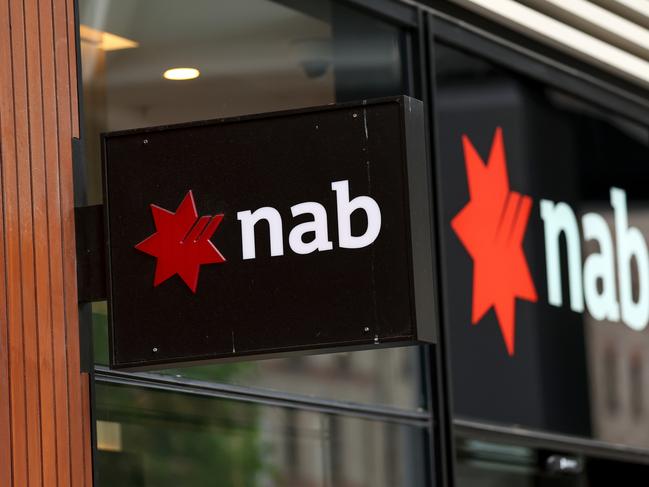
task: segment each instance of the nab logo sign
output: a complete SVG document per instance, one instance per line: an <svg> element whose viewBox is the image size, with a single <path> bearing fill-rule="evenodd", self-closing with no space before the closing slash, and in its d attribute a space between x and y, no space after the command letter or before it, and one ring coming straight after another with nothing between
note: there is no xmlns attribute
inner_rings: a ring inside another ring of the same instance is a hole
<svg viewBox="0 0 649 487"><path fill-rule="evenodd" d="M621 321L634 330L643 330L649 322L649 256L646 241L639 229L629 225L626 192L618 188L610 188L610 202L614 216L615 243L605 217L591 211L581 216L581 229L576 215L568 203L540 199L540 215L543 225L548 298L549 305L563 307L560 249L561 236L565 239L570 310L580 313L586 311L597 320ZM462 139L470 201L451 221L451 226L473 261L473 287L472 324L477 324L490 309L494 308L508 354L513 356L515 349L515 299L533 302L538 300L522 245L532 207L532 198L510 190L505 155L505 147L501 128L496 128L488 161L484 163L467 136L463 135ZM582 263L582 233L584 241L595 241L599 250L588 255ZM637 268L637 294L633 291L632 266L633 259Z"/></svg>
<svg viewBox="0 0 649 487"><path fill-rule="evenodd" d="M379 235L381 224L381 213L377 202L369 196L359 196L350 200L349 191L349 180L331 182L331 188L336 194L339 244L340 248L356 249L366 247L373 243ZM291 216L309 215L314 219L294 226L289 235L289 244L292 251L302 255L318 251L333 250L333 243L328 236L328 219L325 207L318 202L306 202L290 206ZM261 220L266 220L270 230L270 256L280 256L284 254L283 231L283 223L279 212L274 207L264 207L253 211L241 211L237 213L237 218L241 223L242 254L244 259L252 259L256 258L255 225ZM355 210L363 210L367 220L366 231L361 235L353 237L351 229L351 216ZM306 242L304 238L312 233L314 237Z"/></svg>
<svg viewBox="0 0 649 487"><path fill-rule="evenodd" d="M104 199L111 367L136 369L298 354L432 343L436 340L436 308L433 270L432 205L423 103L406 97L374 100L104 134Z"/></svg>
<svg viewBox="0 0 649 487"><path fill-rule="evenodd" d="M199 217L191 189L174 213L154 204L150 205L156 229L155 233L134 247L139 250L157 258L157 263L153 285L157 286L177 274L195 294L196 290L200 265L224 263L226 259L210 240L222 221L224 214ZM350 199L348 179L331 183L331 189L336 193L339 248L358 249L371 245L379 235L381 227L381 211L376 201L368 196L360 196ZM324 206L316 202L303 202L290 207L292 217L307 215L312 219L297 225L289 232L289 246L294 253L303 255L318 252L333 250L334 246L328 235L328 215ZM270 242L270 256L284 256L283 223L279 210L268 206L254 210L238 211L237 216L241 226L241 247L244 261L257 257L255 227L263 221L267 225ZM353 235L351 225L352 214L356 211L362 211L367 221L366 230L360 235Z"/></svg>
<svg viewBox="0 0 649 487"><path fill-rule="evenodd" d="M223 218L223 214L219 214L213 217L209 216L198 217L193 194L189 191L175 212L171 212L156 205L150 205L156 229L155 233L134 247L139 250L157 258L157 262L154 280L154 287L158 285L177 274L195 294L201 264L220 263L225 262L225 258L210 240Z"/></svg>

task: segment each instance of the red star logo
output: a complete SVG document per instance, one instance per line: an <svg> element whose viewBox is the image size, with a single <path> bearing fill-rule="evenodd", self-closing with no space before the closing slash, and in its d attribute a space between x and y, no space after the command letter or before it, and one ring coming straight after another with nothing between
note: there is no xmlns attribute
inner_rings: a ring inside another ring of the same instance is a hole
<svg viewBox="0 0 649 487"><path fill-rule="evenodd" d="M514 355L515 319L515 298L536 302L537 296L522 245L532 205L531 197L510 190L501 127L495 133L488 161L486 166L466 134L462 138L470 199L466 206L452 219L451 226L473 260L473 289L472 324L477 324L490 308L494 309L509 356Z"/></svg>
<svg viewBox="0 0 649 487"><path fill-rule="evenodd" d="M204 264L219 263L225 262L225 258L212 243L210 239L223 219L223 214L198 217L192 191L189 191L177 209L175 213L162 208L154 204L150 205L156 229L156 232L134 247L139 250L157 258L154 286L157 286L177 273L189 288L195 293L197 285L200 266Z"/></svg>

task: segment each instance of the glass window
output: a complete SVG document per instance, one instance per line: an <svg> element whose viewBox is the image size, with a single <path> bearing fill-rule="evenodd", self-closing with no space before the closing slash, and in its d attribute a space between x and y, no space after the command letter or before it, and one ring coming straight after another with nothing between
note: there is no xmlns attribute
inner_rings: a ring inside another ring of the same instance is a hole
<svg viewBox="0 0 649 487"><path fill-rule="evenodd" d="M356 99L407 93L409 84L404 57L404 34L397 28L338 3L326 1L218 0L194 0L190 6L176 0L139 0L135 1L81 0L80 5L87 191L89 204L102 202L99 138L101 132L325 104ZM177 369L162 372L173 376L231 383L351 401L407 408L424 408L419 348L412 347L361 352ZM94 303L93 312L96 363L107 364L106 303ZM172 81L163 77L170 68L195 68L198 78Z"/></svg>
<svg viewBox="0 0 649 487"><path fill-rule="evenodd" d="M423 458L427 429L408 425L271 406L128 386L97 384L96 391L98 453L97 457L98 477L101 485L131 487L163 487L220 485L224 487L253 486L352 486L365 487L426 486L426 463Z"/></svg>
<svg viewBox="0 0 649 487"><path fill-rule="evenodd" d="M458 444L457 485L461 487L498 487L502 486L515 487L526 487L545 486L552 487L571 486L578 487L580 483L577 477L564 477L553 475L542 468L538 452L530 448L519 446L467 439L459 439Z"/></svg>
<svg viewBox="0 0 649 487"><path fill-rule="evenodd" d="M604 378L602 382L602 387L605 391L605 401L607 414L612 417L619 413L619 403L620 399L619 394L619 381L618 372L617 355L613 344L609 344L604 350L603 358L604 364L603 370Z"/></svg>
<svg viewBox="0 0 649 487"><path fill-rule="evenodd" d="M645 403L644 405L645 397L644 366L641 352L638 351L630 355L629 374L630 387L629 385L631 415L636 421L640 421L644 413Z"/></svg>
<svg viewBox="0 0 649 487"><path fill-rule="evenodd" d="M323 397L342 401L381 405L407 409L421 409L425 400L423 393L422 359L418 347L407 347L295 357L168 369L155 372L178 379L182 378L264 388L272 391ZM105 303L93 303L93 325L95 364L108 365L108 341Z"/></svg>
<svg viewBox="0 0 649 487"><path fill-rule="evenodd" d="M533 448L526 446L466 438L462 437L457 440L458 458L456 472L456 486L465 487L600 487L613 485L622 478L646 478L649 469L646 465L609 460L596 457L585 457L580 454Z"/></svg>
<svg viewBox="0 0 649 487"><path fill-rule="evenodd" d="M440 43L436 46L437 118L441 204L442 264L445 270L446 324L449 335L455 414L464 418L586 437L643 448L649 448L648 420L642 409L646 394L642 386L645 364L638 352L649 341L649 275L646 270L649 217L646 181L649 174L649 132L646 127L619 114L460 49ZM482 195L488 195L469 224L461 212ZM472 258L471 245L480 246L493 260ZM508 242L508 251L498 254L499 242Z"/></svg>
<svg viewBox="0 0 649 487"><path fill-rule="evenodd" d="M273 0L192 0L191 8L176 0L140 0L125 2L114 0L80 0L80 10L87 179L89 204L101 202L101 183L99 134L103 132L296 108L371 97L406 94L408 84L403 56L404 43L399 29L338 3L322 0L289 1ZM200 75L195 79L169 80L164 77L168 69L193 67Z"/></svg>

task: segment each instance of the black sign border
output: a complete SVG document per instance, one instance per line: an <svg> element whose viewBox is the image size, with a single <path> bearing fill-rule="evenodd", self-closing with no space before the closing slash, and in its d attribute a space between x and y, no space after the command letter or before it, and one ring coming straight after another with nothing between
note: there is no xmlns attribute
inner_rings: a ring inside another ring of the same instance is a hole
<svg viewBox="0 0 649 487"><path fill-rule="evenodd" d="M424 110L424 104L419 100L404 95L396 97L390 97L263 113L110 132L101 134L104 228L105 232L108 339L110 369L142 371L173 367L233 362L248 359L258 360L308 354L318 354L375 349L402 346L436 343L439 335L438 330L439 323L434 262L433 189ZM404 211L410 218L406 225L409 248L409 298L414 331L410 336L394 337L377 341L369 337L365 340L343 341L333 344L268 348L262 353L248 351L225 354L218 353L192 356L187 361L181 358L152 360L133 362L118 362L115 357L114 328L112 306L112 276L108 190L109 186L106 150L107 139L125 136L164 132L171 130L291 116L311 113L369 107L376 105L393 103L399 104L401 135L403 146L400 164L406 176Z"/></svg>

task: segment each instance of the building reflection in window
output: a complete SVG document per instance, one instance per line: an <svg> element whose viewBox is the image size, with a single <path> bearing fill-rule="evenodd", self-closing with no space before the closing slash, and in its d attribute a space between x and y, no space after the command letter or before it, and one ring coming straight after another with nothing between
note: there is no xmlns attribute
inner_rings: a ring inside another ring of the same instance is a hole
<svg viewBox="0 0 649 487"><path fill-rule="evenodd" d="M137 387L101 384L97 388L97 416L101 425L98 429L98 472L100 484L129 487L176 487L181 485L260 486L320 486L393 487L397 485L426 486L422 456L425 446L425 429L393 422L385 422L214 398Z"/></svg>
<svg viewBox="0 0 649 487"><path fill-rule="evenodd" d="M631 414L635 420L641 420L644 414L644 376L642 355L637 351L631 355L629 365L630 369L629 374L631 399L630 397Z"/></svg>

